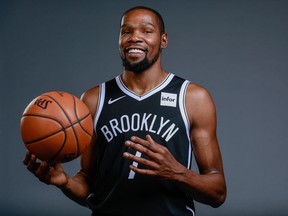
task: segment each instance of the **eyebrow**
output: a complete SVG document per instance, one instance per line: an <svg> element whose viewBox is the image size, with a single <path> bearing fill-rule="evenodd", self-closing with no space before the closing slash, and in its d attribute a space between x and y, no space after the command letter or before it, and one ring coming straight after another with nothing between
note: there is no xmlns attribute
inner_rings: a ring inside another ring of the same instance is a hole
<svg viewBox="0 0 288 216"><path fill-rule="evenodd" d="M154 29L155 27L155 25L151 23L143 23L145 24L140 24L141 27L152 26ZM124 24L120 26L122 27L121 28L129 27L133 27L133 25L129 24Z"/></svg>

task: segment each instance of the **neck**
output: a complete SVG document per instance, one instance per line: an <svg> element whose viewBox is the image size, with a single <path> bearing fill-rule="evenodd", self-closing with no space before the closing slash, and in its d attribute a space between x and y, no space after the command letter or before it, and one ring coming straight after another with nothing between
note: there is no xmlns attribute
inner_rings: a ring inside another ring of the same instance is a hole
<svg viewBox="0 0 288 216"><path fill-rule="evenodd" d="M156 61L154 65L153 65L148 69L140 73L135 73L131 71L124 70L122 74L122 80L126 86L128 88L132 91L138 95L142 95L151 90L160 84L167 77L168 73L162 68L160 64Z"/></svg>

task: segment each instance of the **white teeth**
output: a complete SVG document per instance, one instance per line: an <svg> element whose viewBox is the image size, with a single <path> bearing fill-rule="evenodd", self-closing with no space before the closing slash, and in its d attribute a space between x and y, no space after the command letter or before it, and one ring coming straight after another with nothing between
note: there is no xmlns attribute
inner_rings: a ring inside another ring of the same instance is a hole
<svg viewBox="0 0 288 216"><path fill-rule="evenodd" d="M144 53L144 51L139 49L132 49L128 50L128 53Z"/></svg>

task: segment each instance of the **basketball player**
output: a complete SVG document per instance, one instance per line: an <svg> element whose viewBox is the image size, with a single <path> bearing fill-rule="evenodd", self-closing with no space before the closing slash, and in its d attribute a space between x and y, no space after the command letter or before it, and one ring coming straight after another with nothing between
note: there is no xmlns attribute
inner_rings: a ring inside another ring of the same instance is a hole
<svg viewBox="0 0 288 216"><path fill-rule="evenodd" d="M202 87L179 77L163 69L161 63L162 50L166 48L168 43L168 37L165 31L163 21L159 13L149 8L141 7L136 7L125 12L121 20L119 43L120 55L123 61L123 70L122 74L111 80L88 90L82 95L82 99L88 106L94 119L95 134L88 150L81 157L81 169L73 178L67 175L60 164L54 165L36 161L35 156L27 153L24 163L30 171L36 175L43 182L57 186L70 198L82 205L88 206L93 210L93 215L102 216L106 215L141 216L195 215L193 200L218 208L226 199L226 187L221 156L216 134L216 115L214 103L208 91ZM190 169L193 154L199 169L199 173Z"/></svg>

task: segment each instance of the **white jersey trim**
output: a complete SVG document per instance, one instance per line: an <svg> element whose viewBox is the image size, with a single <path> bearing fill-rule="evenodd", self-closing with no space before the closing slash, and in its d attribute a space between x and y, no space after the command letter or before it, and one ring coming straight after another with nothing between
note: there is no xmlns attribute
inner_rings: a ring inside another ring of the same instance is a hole
<svg viewBox="0 0 288 216"><path fill-rule="evenodd" d="M101 113L104 105L105 96L106 88L105 83L103 83L99 86L99 90L98 107L96 113L95 112L94 124L95 134L96 132L96 126L97 124Z"/></svg>
<svg viewBox="0 0 288 216"><path fill-rule="evenodd" d="M124 93L133 98L139 101L141 101L160 91L168 85L173 78L174 76L174 74L169 73L165 79L164 79L162 83L161 83L157 86L151 90L146 93L142 95L138 95L126 87L121 78L121 75L117 76L115 79L118 86Z"/></svg>
<svg viewBox="0 0 288 216"><path fill-rule="evenodd" d="M191 163L192 149L190 137L190 124L186 108L185 98L186 96L187 88L190 82L187 79L182 85L180 90L179 101L179 106L182 118L185 125L186 131L186 135L189 142L188 144L189 146L188 157L188 161L187 168L190 169Z"/></svg>
<svg viewBox="0 0 288 216"><path fill-rule="evenodd" d="M187 206L186 205L186 209L187 209L192 212L193 216L195 216L195 213L192 208L191 208Z"/></svg>

